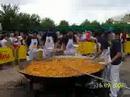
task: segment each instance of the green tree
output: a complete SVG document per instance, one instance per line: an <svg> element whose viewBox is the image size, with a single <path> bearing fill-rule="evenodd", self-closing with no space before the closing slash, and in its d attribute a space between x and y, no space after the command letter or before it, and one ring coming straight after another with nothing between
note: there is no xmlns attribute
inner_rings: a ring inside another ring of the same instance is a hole
<svg viewBox="0 0 130 97"><path fill-rule="evenodd" d="M30 31L34 31L39 29L40 23L40 17L38 15L34 14L31 15L26 13L19 13L18 16L18 20L17 18L18 24L17 23L18 27L18 30L21 31L26 31L24 32Z"/></svg>
<svg viewBox="0 0 130 97"><path fill-rule="evenodd" d="M68 26L69 26L69 25L68 21L64 20L62 20L61 22L60 20L59 26L64 26L62 27Z"/></svg>
<svg viewBox="0 0 130 97"><path fill-rule="evenodd" d="M85 21L81 23L81 26L85 26L90 25L90 22L87 18Z"/></svg>
<svg viewBox="0 0 130 97"><path fill-rule="evenodd" d="M95 20L91 22L91 25L99 25L101 24L97 21Z"/></svg>
<svg viewBox="0 0 130 97"><path fill-rule="evenodd" d="M39 30L40 28L40 17L36 14L32 14L30 17L31 30L35 31L33 30Z"/></svg>
<svg viewBox="0 0 130 97"><path fill-rule="evenodd" d="M126 14L121 20L123 22L130 23L130 14Z"/></svg>
<svg viewBox="0 0 130 97"><path fill-rule="evenodd" d="M11 6L10 4L8 5L1 5L2 9L1 11L0 9L0 21L2 24L3 30L10 31L17 31L15 30L20 31L24 31L28 32L26 31L31 31L39 28L40 24L40 17L38 15L34 14L31 15L26 13L19 13L18 9L19 10L18 6Z"/></svg>
<svg viewBox="0 0 130 97"><path fill-rule="evenodd" d="M45 30L51 30L55 28L55 24L54 21L48 18L44 18L46 19L42 19L40 24L41 24L42 29Z"/></svg>
<svg viewBox="0 0 130 97"><path fill-rule="evenodd" d="M113 24L114 20L111 18L108 19L108 21L107 19L105 23L108 24Z"/></svg>
<svg viewBox="0 0 130 97"><path fill-rule="evenodd" d="M70 29L68 21L64 20L63 20L61 21L60 21L59 25L57 26L59 27L57 27L60 32L68 32Z"/></svg>
<svg viewBox="0 0 130 97"><path fill-rule="evenodd" d="M28 32L26 31L30 31L31 27L31 24L30 15L26 13L20 13L18 16L18 22L19 20L18 26L18 30Z"/></svg>
<svg viewBox="0 0 130 97"><path fill-rule="evenodd" d="M2 24L3 30L12 31L12 30L16 30L17 26L17 16L19 8L15 5L16 6L11 6L10 4L8 5L1 5L2 10L0 10L0 21Z"/></svg>

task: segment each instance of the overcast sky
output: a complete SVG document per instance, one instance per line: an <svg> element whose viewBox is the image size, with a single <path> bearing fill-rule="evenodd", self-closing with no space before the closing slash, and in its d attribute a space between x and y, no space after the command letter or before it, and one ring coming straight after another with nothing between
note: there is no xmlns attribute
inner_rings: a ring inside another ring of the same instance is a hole
<svg viewBox="0 0 130 97"><path fill-rule="evenodd" d="M8 3L19 5L21 13L22 12L26 12L31 14L34 13L38 14L41 18L48 17L52 19L58 24L60 20L65 20L70 21L68 22L72 24L75 23L79 24L82 22L86 19L89 19L90 21L97 20L100 22L104 22L108 18L122 15L126 13L130 13L130 0L0 0L0 3L6 4L10 4Z"/></svg>

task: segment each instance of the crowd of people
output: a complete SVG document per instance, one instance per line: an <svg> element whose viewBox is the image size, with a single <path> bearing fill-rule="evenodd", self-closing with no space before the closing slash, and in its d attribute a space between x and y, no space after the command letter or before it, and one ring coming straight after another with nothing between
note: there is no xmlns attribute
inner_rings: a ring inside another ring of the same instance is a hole
<svg viewBox="0 0 130 97"><path fill-rule="evenodd" d="M18 32L6 34L2 34L0 37L0 47L5 48L3 47L8 47L17 48L21 46L19 45L26 45L28 49L28 53L29 57L30 60L34 59L36 54L37 50L43 50L44 54L42 55L46 56L50 56L51 52L63 53L70 54L74 54L75 52L73 43L74 44L76 44L78 39L77 35L72 32L69 32L65 34L62 34L58 32L54 33L55 32L47 31L49 32L37 33L29 33L31 34L25 33L18 33Z"/></svg>
<svg viewBox="0 0 130 97"><path fill-rule="evenodd" d="M105 40L106 41L108 40L106 35L105 34L107 33L93 33L90 31L86 31L83 33L75 33L71 32L71 31L67 33L63 33L57 32L47 31L49 32L44 32L30 33L26 33L18 32L2 34L0 36L0 47L12 47L16 48L20 46L21 45L26 45L28 48L28 54L29 54L31 58L30 58L31 60L33 56L31 52L35 52L36 50L40 48L40 49L44 49L44 55L52 50L60 53L64 52L64 54L73 55L76 53L75 48L76 45L74 44L78 44L79 41L92 41L96 43L97 45L97 49L98 53L101 47L102 50L102 47L106 46ZM123 33L124 34L120 34L120 38L123 44L126 41L127 37L127 35ZM114 38L114 34L113 32L113 36Z"/></svg>
<svg viewBox="0 0 130 97"><path fill-rule="evenodd" d="M103 74L104 74L104 79L110 80L112 85L110 88L111 92L111 97L117 97L119 89L115 88L114 89L114 85L120 82L119 74L120 66L122 63L122 54L123 50L122 48L125 41L127 40L128 36L126 33L121 33L117 32L113 33L112 31L108 31L103 33L93 33L89 31L87 31L84 33L74 33L70 31L71 32L66 33L54 32L49 31L47 32L33 33L27 34L29 33L18 33L18 32L6 34L2 34L0 37L0 47L4 48L5 47L10 47L17 48L21 45L25 45L28 47L28 51L27 55L28 55L30 60L36 59L37 57L36 55L37 51L42 51L44 56L44 57L48 57L52 56L53 53L58 54L71 55L75 55L76 53L76 49L74 49L78 46L77 44L81 41L92 41L96 43L97 47L97 52L94 57L93 59L99 58L99 57L105 61L106 67Z"/></svg>

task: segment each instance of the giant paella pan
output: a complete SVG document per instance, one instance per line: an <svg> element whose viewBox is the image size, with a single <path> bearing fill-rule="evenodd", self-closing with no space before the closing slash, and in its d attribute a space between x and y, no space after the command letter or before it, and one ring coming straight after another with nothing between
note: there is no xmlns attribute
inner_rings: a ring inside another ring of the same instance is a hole
<svg viewBox="0 0 130 97"><path fill-rule="evenodd" d="M34 84L32 83L41 83L39 84L43 86L43 93L48 92L49 90L49 94L53 94L53 92L57 94L63 93L70 95L74 93L77 95L79 95L75 93L80 93L84 88L85 85L90 83L93 79L92 77L88 76L89 74L92 75L100 76L101 75L104 68L104 65L100 64L99 63L92 60L88 58L81 56L56 56L54 57L40 61L35 61L27 62L20 70L20 72L26 76L26 77L30 79L32 88ZM79 86L79 83L82 90L78 90L80 89L77 85L76 87L77 83ZM87 86L88 92L89 90L89 86ZM86 86L85 89L86 91ZM72 96L67 96L70 97ZM61 95L60 97L62 97ZM81 93L82 95L82 92Z"/></svg>
<svg viewBox="0 0 130 97"><path fill-rule="evenodd" d="M62 79L78 77L85 76L87 73L87 75L92 74L96 74L102 72L104 68L104 65L100 64L99 63L92 60L88 58L80 56L57 56L44 60L40 61L36 61L26 62L28 63L24 66L25 67L21 69L20 72L27 76L35 78L52 79Z"/></svg>

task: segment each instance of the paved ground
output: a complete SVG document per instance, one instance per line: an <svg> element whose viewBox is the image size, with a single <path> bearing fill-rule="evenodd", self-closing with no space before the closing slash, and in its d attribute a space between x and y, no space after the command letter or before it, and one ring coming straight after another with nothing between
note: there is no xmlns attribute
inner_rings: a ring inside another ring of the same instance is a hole
<svg viewBox="0 0 130 97"><path fill-rule="evenodd" d="M0 97L28 97L26 96L28 91L27 92L28 87L27 89L28 85L28 80L21 74L17 72L16 68L11 68L7 70L0 70Z"/></svg>
<svg viewBox="0 0 130 97"><path fill-rule="evenodd" d="M121 80L125 82L129 88L130 86L130 56L127 56L125 60L120 69L121 69L120 74ZM128 89L124 90L124 94L123 97L130 97L130 90L126 90Z"/></svg>
<svg viewBox="0 0 130 97"><path fill-rule="evenodd" d="M21 92L16 92L16 89L12 91L10 89L9 91L7 87L11 85L11 86L14 85L12 86L17 87L18 84L19 86L22 82L22 80L24 84L25 82L23 81L27 81L24 76L18 73L16 69L11 69L2 71L0 69L0 97L27 97L24 90L22 90L26 88L25 87L21 88ZM125 61L121 67L120 76L121 74L121 80L126 83L129 88L130 86L130 56L128 56ZM123 96L121 97L130 97L130 90L125 89L123 92ZM11 91L11 95L10 93ZM12 90L12 87L11 88Z"/></svg>

